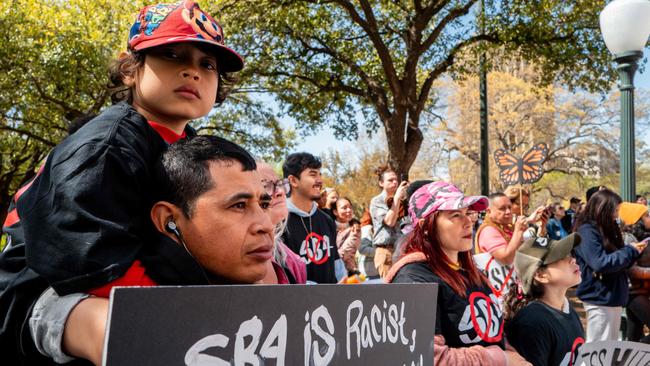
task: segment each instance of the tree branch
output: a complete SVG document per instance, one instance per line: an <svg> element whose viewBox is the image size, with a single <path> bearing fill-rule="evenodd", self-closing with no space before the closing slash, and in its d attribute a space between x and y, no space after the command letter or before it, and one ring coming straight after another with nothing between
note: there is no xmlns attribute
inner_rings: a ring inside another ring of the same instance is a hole
<svg viewBox="0 0 650 366"><path fill-rule="evenodd" d="M8 126L4 125L6 126L0 126L0 130L5 130L10 131L26 136L30 137L47 145L52 147L57 145L54 143L48 140L34 134L28 131L23 130L15 128Z"/></svg>
<svg viewBox="0 0 650 366"><path fill-rule="evenodd" d="M267 77L273 77L282 76L306 81L317 87L320 91L331 92L345 92L362 97L367 97L366 93L362 90L345 84L339 79L332 76L327 84L323 85L318 80L305 76L282 71L262 71L258 74ZM331 82L337 82L334 84Z"/></svg>
<svg viewBox="0 0 650 366"><path fill-rule="evenodd" d="M440 35L444 30L448 24L454 20L467 14L472 6L476 3L476 0L471 0L463 6L458 8L453 9L442 19L425 40L420 46L417 51L421 54L430 48L437 40ZM433 15L431 13L431 18Z"/></svg>
<svg viewBox="0 0 650 366"><path fill-rule="evenodd" d="M390 52L386 45L381 38L373 11L371 6L367 0L359 0L366 19L362 18L350 1L344 0L332 0L346 10L354 22L358 24L368 35L374 46L380 60L391 91L396 96L400 96L401 92L399 85L399 81Z"/></svg>
<svg viewBox="0 0 650 366"><path fill-rule="evenodd" d="M76 115L81 115L82 112L70 107L64 102L54 98L48 95L42 88L37 79L30 75L30 78L36 87L39 94L43 99L61 107L65 113L73 113Z"/></svg>
<svg viewBox="0 0 650 366"><path fill-rule="evenodd" d="M459 43L448 53L447 57L436 66L428 75L424 82L417 101L417 110L419 114L424 108L428 99L429 94L434 81L438 79L453 63L457 53L465 47L480 41L488 41L497 42L498 39L489 35L476 35L465 40Z"/></svg>

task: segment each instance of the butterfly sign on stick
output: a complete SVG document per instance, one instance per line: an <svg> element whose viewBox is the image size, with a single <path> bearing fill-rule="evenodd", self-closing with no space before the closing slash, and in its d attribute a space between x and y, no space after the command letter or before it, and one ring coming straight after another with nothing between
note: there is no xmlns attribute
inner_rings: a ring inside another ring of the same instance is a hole
<svg viewBox="0 0 650 366"><path fill-rule="evenodd" d="M538 181L544 175L543 163L546 159L548 154L548 146L544 143L538 143L526 152L521 159L503 149L499 149L495 151L494 156L496 164L500 170L499 176L502 182L508 186L517 184L521 185L526 184L531 184Z"/></svg>

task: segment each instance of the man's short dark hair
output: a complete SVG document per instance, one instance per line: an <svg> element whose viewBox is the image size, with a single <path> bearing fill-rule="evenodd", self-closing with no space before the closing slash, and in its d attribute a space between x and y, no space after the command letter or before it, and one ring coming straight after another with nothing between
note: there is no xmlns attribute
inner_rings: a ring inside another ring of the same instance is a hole
<svg viewBox="0 0 650 366"><path fill-rule="evenodd" d="M286 178L291 175L299 178L302 172L307 169L321 169L322 164L319 158L313 155L306 152L300 152L288 155L283 165L283 177Z"/></svg>
<svg viewBox="0 0 650 366"><path fill-rule="evenodd" d="M181 208L186 217L191 217L194 203L202 194L213 188L214 184L209 169L209 162L223 162L228 163L239 162L243 167L243 171L251 171L256 169L256 164L254 158L245 149L234 143L219 137L202 135L180 140L172 145L163 155L162 160L163 167L169 181L170 202Z"/></svg>
<svg viewBox="0 0 650 366"><path fill-rule="evenodd" d="M580 201L582 200L576 197L572 197L570 200L570 204L574 204L582 202Z"/></svg>

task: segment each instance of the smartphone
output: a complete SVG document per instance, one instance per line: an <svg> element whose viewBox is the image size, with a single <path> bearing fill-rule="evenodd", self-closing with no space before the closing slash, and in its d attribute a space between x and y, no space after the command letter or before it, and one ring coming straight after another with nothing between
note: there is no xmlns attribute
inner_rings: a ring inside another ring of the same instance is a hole
<svg viewBox="0 0 650 366"><path fill-rule="evenodd" d="M404 181L408 181L408 174L401 174L400 177L400 182Z"/></svg>

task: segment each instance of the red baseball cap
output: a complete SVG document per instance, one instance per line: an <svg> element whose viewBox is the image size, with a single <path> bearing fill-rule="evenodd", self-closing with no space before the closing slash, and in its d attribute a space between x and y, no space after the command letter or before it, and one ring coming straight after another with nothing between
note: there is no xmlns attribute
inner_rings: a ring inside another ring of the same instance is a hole
<svg viewBox="0 0 650 366"><path fill-rule="evenodd" d="M222 27L209 15L202 11L196 2L188 0L172 4L161 4L146 6L139 13L130 31L128 46L130 50L138 51L149 48L167 44L186 42L200 42L212 45L218 58L220 71L227 72L240 71L243 67L243 59L238 53L225 45Z"/></svg>

